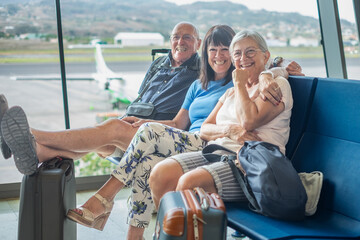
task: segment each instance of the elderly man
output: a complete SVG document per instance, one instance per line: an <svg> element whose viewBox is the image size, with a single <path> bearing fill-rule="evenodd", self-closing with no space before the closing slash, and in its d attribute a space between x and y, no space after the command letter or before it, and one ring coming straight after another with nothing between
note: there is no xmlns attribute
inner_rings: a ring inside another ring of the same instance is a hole
<svg viewBox="0 0 360 240"><path fill-rule="evenodd" d="M179 110L185 97L187 90L194 80L198 79L200 68L200 59L197 52L201 44L201 40L197 29L193 24L186 22L180 22L173 28L171 36L171 52L166 56L160 57L153 62L145 76L143 83L139 91L140 96L135 100L137 104L131 107L132 111L128 111L127 115L131 116L133 112L140 113L143 106L142 103L151 104L154 108L154 113L151 118L158 120L171 120ZM66 156L77 159L89 152L97 152L102 156L108 156L112 154L115 156L121 155L121 150L115 147L115 145L122 149L126 149L137 130L126 117L121 119L112 119L96 126L92 127L62 131L53 132L31 129L31 133L35 137L37 145L38 157L41 162L42 155L46 160L56 156ZM0 133L1 148L5 158L11 157L11 151L6 145ZM8 107L5 97L2 95L0 118L1 119ZM35 165L30 172L23 171L24 174L31 174L37 170ZM19 160L20 167L22 160Z"/></svg>
<svg viewBox="0 0 360 240"><path fill-rule="evenodd" d="M194 80L198 78L200 69L200 60L197 51L199 49L201 42L197 28L190 23L182 22L175 26L172 32L170 40L171 44L171 52L166 56L156 59L150 68L141 87L139 92L141 97L138 102L152 103L155 108L155 114L153 114L152 119L159 120L170 120L176 115L180 108L186 94L188 88ZM132 115L131 114L128 110L128 115Z"/></svg>

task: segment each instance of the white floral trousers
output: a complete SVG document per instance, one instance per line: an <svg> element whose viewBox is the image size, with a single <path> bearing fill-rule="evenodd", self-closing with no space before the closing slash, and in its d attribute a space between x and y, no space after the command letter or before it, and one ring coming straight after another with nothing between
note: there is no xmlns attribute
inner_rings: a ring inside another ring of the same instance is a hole
<svg viewBox="0 0 360 240"><path fill-rule="evenodd" d="M201 139L197 133L192 133L174 128L158 123L145 123L140 127L123 156L117 168L113 171L112 175L127 186L132 188L131 198L128 217L128 223L133 226L143 228L148 226L154 206L149 185L149 181L150 172L157 163L171 156L178 154L187 152L200 151L205 146L206 142Z"/></svg>

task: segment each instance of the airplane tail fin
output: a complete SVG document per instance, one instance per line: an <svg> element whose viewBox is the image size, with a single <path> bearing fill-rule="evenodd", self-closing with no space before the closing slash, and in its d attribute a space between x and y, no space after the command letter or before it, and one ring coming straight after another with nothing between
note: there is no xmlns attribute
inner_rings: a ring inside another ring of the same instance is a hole
<svg viewBox="0 0 360 240"><path fill-rule="evenodd" d="M105 61L103 57L101 46L100 44L96 44L95 49L95 53L96 69L98 74L102 74L106 76L111 76L115 75L113 71L109 69L105 62Z"/></svg>
<svg viewBox="0 0 360 240"><path fill-rule="evenodd" d="M98 71L94 74L94 77L104 89L108 90L110 94L112 103L114 108L120 108L120 105L127 105L131 102L124 92L125 88L125 80L117 74L112 71L106 64L103 56L100 44L96 44L95 49L95 53L96 71Z"/></svg>

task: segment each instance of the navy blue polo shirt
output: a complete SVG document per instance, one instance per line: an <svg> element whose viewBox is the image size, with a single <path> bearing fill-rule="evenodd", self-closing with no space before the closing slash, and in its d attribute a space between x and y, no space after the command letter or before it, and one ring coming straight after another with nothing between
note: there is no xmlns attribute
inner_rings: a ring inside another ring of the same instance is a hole
<svg viewBox="0 0 360 240"><path fill-rule="evenodd" d="M188 89L194 80L198 79L199 69L196 69L195 66L199 66L197 53L195 54L189 59L180 66L178 67L171 67L171 54L170 52L165 61L162 65L160 69L154 76L151 84L147 90L142 97L141 102L151 102L155 107L158 113L177 113L180 109L186 95Z"/></svg>

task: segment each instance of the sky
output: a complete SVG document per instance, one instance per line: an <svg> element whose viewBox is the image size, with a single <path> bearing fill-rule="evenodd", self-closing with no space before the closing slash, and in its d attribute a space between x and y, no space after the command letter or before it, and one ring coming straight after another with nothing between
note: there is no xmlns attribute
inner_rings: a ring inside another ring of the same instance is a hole
<svg viewBox="0 0 360 240"><path fill-rule="evenodd" d="M246 6L250 9L256 10L263 9L270 11L285 12L297 12L303 15L314 17L318 19L317 2L316 0L295 0L297 1L291 0L227 0L229 1L242 4ZM354 13L352 0L338 0L338 5L340 14L340 18L345 19L351 22L355 23ZM171 2L178 4L186 4L193 3L199 0L165 0ZM215 0L201 0L204 1L217 1Z"/></svg>

